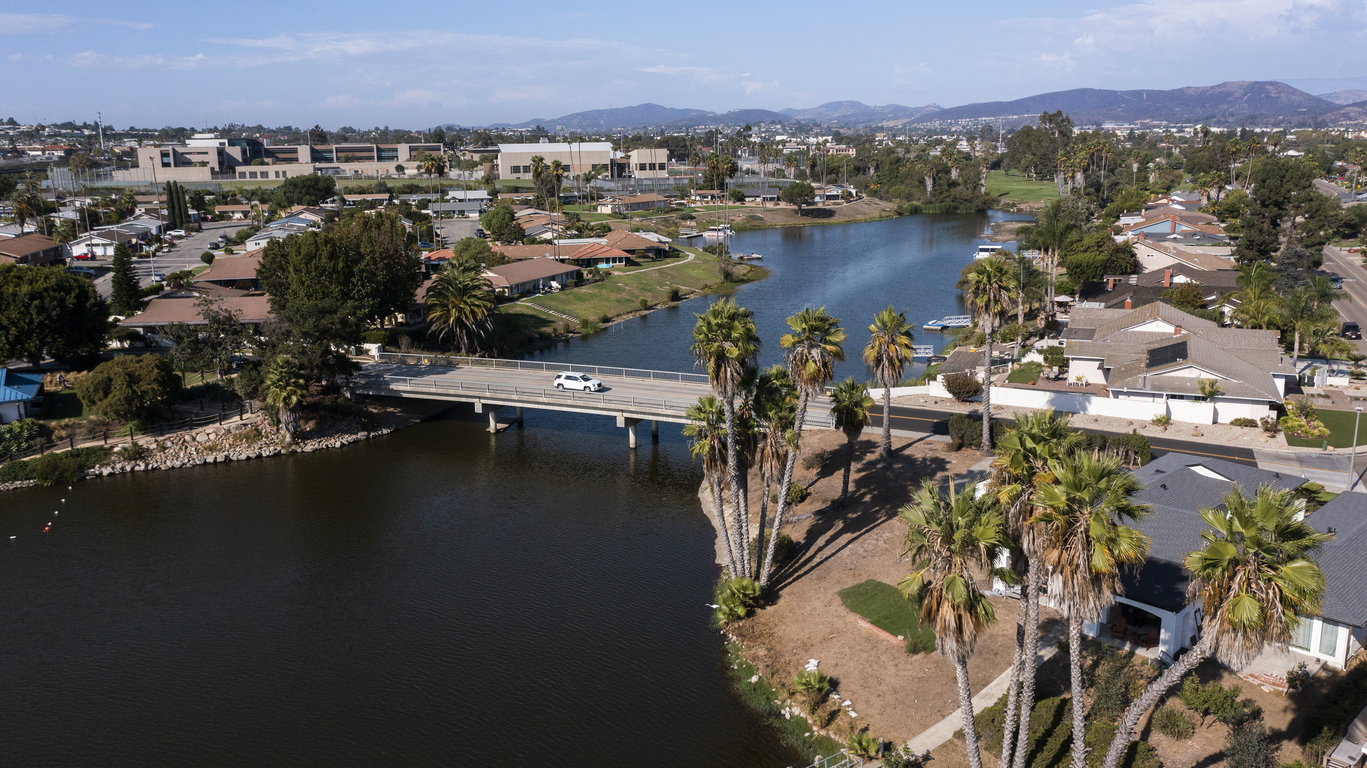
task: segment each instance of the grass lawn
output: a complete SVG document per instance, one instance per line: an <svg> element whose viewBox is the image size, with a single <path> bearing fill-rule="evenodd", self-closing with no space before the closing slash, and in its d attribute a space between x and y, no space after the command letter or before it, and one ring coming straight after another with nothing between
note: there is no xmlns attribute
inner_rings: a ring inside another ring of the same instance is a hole
<svg viewBox="0 0 1367 768"><path fill-rule="evenodd" d="M1318 418L1331 433L1328 437L1329 445L1337 449L1353 447L1353 424L1357 415L1355 411L1335 411L1319 409ZM1287 444L1293 446L1320 447L1324 438L1303 439L1286 433ZM1367 418L1360 423L1357 439L1357 446L1367 446Z"/></svg>
<svg viewBox="0 0 1367 768"><path fill-rule="evenodd" d="M928 628L922 628L919 622L918 606L904 597L899 589L892 585L875 580L869 580L841 590L837 594L846 608L868 620L873 625L893 635L908 638L920 635L925 642L924 647L934 648L934 632Z"/></svg>
<svg viewBox="0 0 1367 768"><path fill-rule="evenodd" d="M614 317L639 310L639 301L644 298L653 306L667 301L671 288L679 288L683 294L718 285L721 281L715 258L709 254L694 251L696 257L693 261L651 271L641 269L622 275L614 275L601 282L532 299L538 305L578 318L598 319L604 316ZM742 281L756 279L763 274L761 269L748 266L739 266L736 273ZM545 318L545 314L524 305L510 303L502 306L501 311L533 314Z"/></svg>
<svg viewBox="0 0 1367 768"><path fill-rule="evenodd" d="M1030 361L1020 365L1008 375L1007 380L1009 383L1032 384L1037 380L1043 367L1042 363L1035 361Z"/></svg>
<svg viewBox="0 0 1367 768"><path fill-rule="evenodd" d="M1003 171L990 171L987 180L987 193L993 196L1028 202L1058 198L1057 189L1052 181L1034 181L1025 176L1009 175Z"/></svg>
<svg viewBox="0 0 1367 768"><path fill-rule="evenodd" d="M37 418L43 421L58 421L81 418L89 415L74 389L67 389L59 392L48 391L44 393L45 402L42 415Z"/></svg>

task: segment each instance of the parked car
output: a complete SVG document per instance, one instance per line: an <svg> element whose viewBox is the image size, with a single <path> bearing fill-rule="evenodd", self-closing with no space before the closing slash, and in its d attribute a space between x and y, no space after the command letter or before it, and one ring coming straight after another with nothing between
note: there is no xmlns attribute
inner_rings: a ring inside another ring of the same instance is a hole
<svg viewBox="0 0 1367 768"><path fill-rule="evenodd" d="M179 238L183 238L188 236L187 232L182 229L176 229L169 232L168 234L173 237Z"/></svg>
<svg viewBox="0 0 1367 768"><path fill-rule="evenodd" d="M1360 328L1358 323L1349 321L1351 322L1345 322L1342 327L1342 336L1346 339L1352 339L1357 340L1362 338Z"/></svg>
<svg viewBox="0 0 1367 768"><path fill-rule="evenodd" d="M558 389L576 389L589 392L597 392L603 389L602 382L587 375L569 372L562 372L555 377L554 386Z"/></svg>
<svg viewBox="0 0 1367 768"><path fill-rule="evenodd" d="M475 232L475 236L479 238L487 238L487 233L481 228L476 228Z"/></svg>
<svg viewBox="0 0 1367 768"><path fill-rule="evenodd" d="M420 249L430 249L435 248L433 244L429 242L421 242L421 240L418 244Z"/></svg>
<svg viewBox="0 0 1367 768"><path fill-rule="evenodd" d="M212 251L213 250L217 250L220 248L220 244L216 241L212 241L208 244L207 248Z"/></svg>
<svg viewBox="0 0 1367 768"><path fill-rule="evenodd" d="M164 282L166 279L166 274L159 272L155 272L157 273L153 273L152 278L154 282Z"/></svg>

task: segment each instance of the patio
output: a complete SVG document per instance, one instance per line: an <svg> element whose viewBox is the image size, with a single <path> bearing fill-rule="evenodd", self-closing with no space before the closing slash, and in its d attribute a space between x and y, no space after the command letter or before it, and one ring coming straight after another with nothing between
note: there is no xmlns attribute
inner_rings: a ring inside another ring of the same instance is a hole
<svg viewBox="0 0 1367 768"><path fill-rule="evenodd" d="M1124 649L1144 658L1157 659L1160 653L1158 646L1161 633L1161 619L1139 608L1122 603L1111 607L1111 622L1102 625L1096 639Z"/></svg>

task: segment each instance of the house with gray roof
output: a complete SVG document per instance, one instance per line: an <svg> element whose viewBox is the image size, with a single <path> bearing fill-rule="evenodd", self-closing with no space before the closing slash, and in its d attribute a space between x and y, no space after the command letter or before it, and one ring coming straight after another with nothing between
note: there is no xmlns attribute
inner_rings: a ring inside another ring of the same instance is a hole
<svg viewBox="0 0 1367 768"><path fill-rule="evenodd" d="M1331 533L1335 538L1321 546L1315 557L1326 577L1326 592L1319 616L1303 622L1290 647L1295 651L1321 659L1338 668L1343 668L1349 659L1367 643L1367 493L1342 493L1306 517L1308 522L1320 533Z"/></svg>
<svg viewBox="0 0 1367 768"><path fill-rule="evenodd" d="M1287 383L1296 375L1289 358L1281 353L1277 331L1227 328L1159 302L1132 309L1079 307L1072 312L1068 328L1063 333L1070 377L1105 386L1111 398L1146 402L1207 401L1201 382L1214 382L1218 394L1208 400L1213 404L1213 421L1226 423L1236 418L1264 418L1283 401Z"/></svg>

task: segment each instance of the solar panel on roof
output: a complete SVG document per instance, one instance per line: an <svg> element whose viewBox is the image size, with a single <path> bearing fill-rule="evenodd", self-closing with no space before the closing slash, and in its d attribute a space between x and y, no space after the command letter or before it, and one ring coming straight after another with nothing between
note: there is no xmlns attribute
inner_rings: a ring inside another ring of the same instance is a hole
<svg viewBox="0 0 1367 768"><path fill-rule="evenodd" d="M1152 368L1186 360L1188 358L1187 341L1183 341L1150 349L1147 353L1147 367Z"/></svg>

